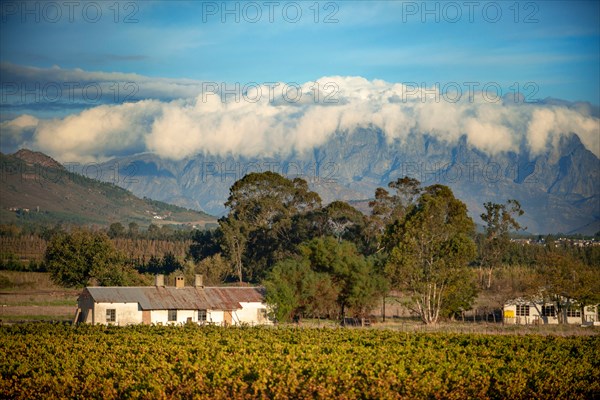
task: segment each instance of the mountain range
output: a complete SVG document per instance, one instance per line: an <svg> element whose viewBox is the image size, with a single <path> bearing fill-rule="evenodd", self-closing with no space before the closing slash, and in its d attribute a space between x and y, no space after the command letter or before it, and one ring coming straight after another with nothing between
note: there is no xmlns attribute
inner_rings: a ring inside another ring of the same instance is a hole
<svg viewBox="0 0 600 400"><path fill-rule="evenodd" d="M465 136L452 145L429 134L413 134L402 140L391 140L376 126L334 133L322 144L309 151L293 152L278 157L254 158L231 155L225 156L203 153L176 161L150 153L119 157L100 164L88 165L76 165L73 170L123 187L137 195L154 199L218 216L226 213L224 206L230 186L247 173L272 170L290 178L299 176L307 180L311 188L319 193L325 203L338 199L351 202L364 212L368 212L365 200L372 198L377 187L386 187L389 182L404 176L411 176L426 185L438 183L450 186L457 197L466 203L472 217L479 223L484 203L489 201L502 203L509 199L519 200L525 213L519 220L529 233L572 233L593 234L600 230L600 160L584 146L576 134L562 136L552 149L544 153L533 154L523 146L518 152L502 152L490 155L470 145Z"/></svg>

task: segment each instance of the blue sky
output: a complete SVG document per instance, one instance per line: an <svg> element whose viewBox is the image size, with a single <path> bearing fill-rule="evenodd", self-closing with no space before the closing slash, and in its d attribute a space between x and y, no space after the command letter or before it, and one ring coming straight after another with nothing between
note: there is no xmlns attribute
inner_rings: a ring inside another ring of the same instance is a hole
<svg viewBox="0 0 600 400"><path fill-rule="evenodd" d="M471 144L486 152L517 151L524 142L532 152L541 152L555 144L560 136L576 133L591 152L600 156L600 3L596 1L255 1L26 1L0 1L0 151L11 152L22 147L43 151L61 160L105 160L122 155L151 151L165 157L179 159L203 152L251 155L306 150L321 143L329 134L369 125L379 126L391 138L401 138L414 132L430 132L450 142L466 134ZM227 89L256 83L265 94L270 82L280 82L278 98L239 102L236 96L226 104L204 96L207 82ZM429 96L431 88L461 90L460 101ZM302 101L290 101L284 95L286 84L298 85ZM479 93L475 102L466 96L472 89ZM517 93L524 99L510 102L510 95ZM336 103L324 101L333 93Z"/></svg>
<svg viewBox="0 0 600 400"><path fill-rule="evenodd" d="M598 2L556 1L522 2L399 2L393 1L279 2L272 10L266 2L213 2L153 1L81 2L71 10L60 1L50 6L43 2L9 2L2 2L0 61L17 65L45 68L81 69L91 71L135 73L151 77L233 82L307 82L326 76L359 76L391 82L423 82L428 86L453 82L498 82L506 92L511 85L535 82L539 90L536 96L599 103L599 82L600 14Z"/></svg>

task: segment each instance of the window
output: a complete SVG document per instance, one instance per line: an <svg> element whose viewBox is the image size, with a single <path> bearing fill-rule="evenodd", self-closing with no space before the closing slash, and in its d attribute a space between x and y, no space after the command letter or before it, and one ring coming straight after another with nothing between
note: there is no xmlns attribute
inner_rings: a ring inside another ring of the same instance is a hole
<svg viewBox="0 0 600 400"><path fill-rule="evenodd" d="M177 320L177 310L168 310L168 321L171 322L176 322Z"/></svg>
<svg viewBox="0 0 600 400"><path fill-rule="evenodd" d="M578 309L573 308L569 307L567 310L567 317L581 317L581 311Z"/></svg>
<svg viewBox="0 0 600 400"><path fill-rule="evenodd" d="M542 316L549 316L554 317L556 316L555 307L552 305L548 306L542 306Z"/></svg>
<svg viewBox="0 0 600 400"><path fill-rule="evenodd" d="M207 311L205 310L198 310L198 322L205 322L207 319Z"/></svg>
<svg viewBox="0 0 600 400"><path fill-rule="evenodd" d="M530 314L530 306L528 305L516 305L516 315L519 316L529 316Z"/></svg>
<svg viewBox="0 0 600 400"><path fill-rule="evenodd" d="M107 309L106 312L106 322L116 322L116 309Z"/></svg>

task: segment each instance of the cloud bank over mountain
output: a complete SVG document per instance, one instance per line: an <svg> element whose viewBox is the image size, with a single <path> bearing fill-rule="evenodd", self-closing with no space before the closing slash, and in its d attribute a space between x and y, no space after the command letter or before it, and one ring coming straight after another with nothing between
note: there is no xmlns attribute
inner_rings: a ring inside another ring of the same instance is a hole
<svg viewBox="0 0 600 400"><path fill-rule="evenodd" d="M268 157L306 152L326 142L332 134L350 132L360 128L375 127L381 129L389 142L397 140L401 143L412 134L429 134L450 145L465 135L469 145L490 155L527 149L533 155L552 151L563 137L575 133L594 155L600 156L600 119L592 109L581 104L555 101L526 102L520 93L501 93L500 85L482 82L477 87L457 83L427 86L415 83L393 83L356 77L332 76L301 84L280 82L250 83L229 83L158 79L132 74L94 73L76 70L21 68L3 64L3 71L10 71L15 86L4 86L2 95L5 100L19 95L18 89L29 80L45 76L46 81L65 88L65 82L78 82L79 87L95 84L108 88L115 82L124 87L127 83L137 85L136 100L95 105L88 102L80 112L62 117L46 119L27 114L0 122L3 135L3 147L25 147L44 152L64 162L82 162L103 161L118 156L152 151L165 159L179 160L199 153L219 155L264 156Z"/></svg>

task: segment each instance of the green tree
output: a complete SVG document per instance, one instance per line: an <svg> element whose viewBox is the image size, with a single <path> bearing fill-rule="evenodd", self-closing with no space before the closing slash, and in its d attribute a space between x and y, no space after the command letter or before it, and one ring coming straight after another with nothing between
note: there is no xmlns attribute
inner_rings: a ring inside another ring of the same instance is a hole
<svg viewBox="0 0 600 400"><path fill-rule="evenodd" d="M125 229L124 227L121 223L117 222L111 224L108 230L108 236L111 238L123 237L125 234Z"/></svg>
<svg viewBox="0 0 600 400"><path fill-rule="evenodd" d="M567 323L567 308L577 308L581 310L582 323L584 323L584 307L593 305L600 304L600 266L589 266L569 255L557 252L550 252L539 260L539 275L541 279L539 283L540 292L544 295L544 299L555 305L559 323Z"/></svg>
<svg viewBox="0 0 600 400"><path fill-rule="evenodd" d="M226 277L231 274L232 270L229 260L221 256L221 252L204 258L196 263L191 259L186 262L184 266L184 274L187 282L194 282L195 276L197 274L201 274L205 285L219 285L225 282Z"/></svg>
<svg viewBox="0 0 600 400"><path fill-rule="evenodd" d="M391 193L383 188L377 188L375 192L375 199L368 204L371 209L371 215L368 219L368 223L365 230L366 239L370 244L372 253L385 251L385 245L384 240L386 227L403 218L418 197L422 190L419 180L405 176L389 183L388 187L394 191Z"/></svg>
<svg viewBox="0 0 600 400"><path fill-rule="evenodd" d="M292 230L292 222L295 215L307 213L319 207L321 202L317 194L309 190L307 182L299 178L289 180L278 174L269 171L261 173L252 173L235 182L230 189L230 195L225 205L231 212L219 221L223 236L223 249L234 265L240 281L246 276L248 280L259 281L276 262L290 255L293 249Z"/></svg>
<svg viewBox="0 0 600 400"><path fill-rule="evenodd" d="M299 249L301 255L278 262L269 274L264 282L267 292L267 301L272 304L276 318L283 321L300 316L331 317L335 315L344 317L349 310L354 315L364 318L379 300L386 289L385 279L376 269L372 259L366 258L358 252L354 244L347 241L338 241L335 237L328 236L321 238L315 238L301 245Z"/></svg>
<svg viewBox="0 0 600 400"><path fill-rule="evenodd" d="M485 224L486 222L485 232L481 242L478 248L479 252L479 262L481 271L485 273L486 281L484 285L486 289L490 289L491 285L493 270L499 267L502 262L502 258L506 254L510 244L510 235L511 231L517 231L523 229L516 219L518 217L525 214L517 200L509 200L504 204L500 204L489 202L484 204L486 212L480 215Z"/></svg>
<svg viewBox="0 0 600 400"><path fill-rule="evenodd" d="M183 265L175 256L172 252L167 252L162 259L161 265L161 269L160 273L164 274L169 275L178 270L183 270Z"/></svg>
<svg viewBox="0 0 600 400"><path fill-rule="evenodd" d="M363 237L363 232L365 225L365 216L359 211L347 203L342 201L334 201L323 208L323 213L325 217L325 236L334 236L338 241L347 240L353 242L358 246L362 245Z"/></svg>
<svg viewBox="0 0 600 400"><path fill-rule="evenodd" d="M137 237L139 234L139 225L135 222L130 222L128 225L128 234L130 238L137 238Z"/></svg>
<svg viewBox="0 0 600 400"><path fill-rule="evenodd" d="M192 242L190 245L188 252L188 256L192 258L196 263L204 259L215 255L221 252L222 248L223 234L222 229L218 228L217 229L203 230L195 230L192 237Z"/></svg>
<svg viewBox="0 0 600 400"><path fill-rule="evenodd" d="M145 264L141 265L141 267L139 270L141 273L158 274L162 273L162 262L160 258L154 255L153 254Z"/></svg>
<svg viewBox="0 0 600 400"><path fill-rule="evenodd" d="M413 207L408 208L405 216L387 228L385 241L390 249L385 271L394 286L411 294L411 301L409 305L420 317L425 324L436 324L443 309L448 312L457 311L449 309L452 294L457 290L456 286L467 285L472 281L471 272L467 268L467 263L475 256L475 246L471 237L474 230L474 223L467 213L466 205L455 197L448 187L441 185L435 185L425 188ZM462 299L461 304L469 306L473 298Z"/></svg>
<svg viewBox="0 0 600 400"><path fill-rule="evenodd" d="M110 285L124 285L136 283L141 279L130 266L125 265L123 258L115 249L112 243L105 234L85 231L81 230L70 233L55 234L48 244L45 256L45 262L53 280L60 285L68 287L77 287L86 286L92 283L103 286Z"/></svg>
<svg viewBox="0 0 600 400"><path fill-rule="evenodd" d="M350 309L356 316L363 317L371 310L387 289L383 276L378 272L372 259L362 256L352 242L336 240L334 237L329 236L321 238L316 238L300 246L300 251L304 259L308 260L312 269L320 273L327 273L331 278L334 285L338 291L337 302L340 309L340 314L343 319L346 315L346 311Z"/></svg>
<svg viewBox="0 0 600 400"><path fill-rule="evenodd" d="M147 230L147 235L149 239L156 239L160 237L160 229L157 225L153 224L150 224Z"/></svg>
<svg viewBox="0 0 600 400"><path fill-rule="evenodd" d="M463 312L472 308L474 299L476 298L478 293L475 274L470 269L465 269L462 274L453 274L454 281L449 281L447 287L447 291L444 296L445 300L442 309L440 310L440 314L445 317L452 319L461 316Z"/></svg>
<svg viewBox="0 0 600 400"><path fill-rule="evenodd" d="M300 296L297 292L302 290L298 288L293 279L295 275L300 275L304 278L303 274L298 274L296 270L302 268L302 264L298 263L294 260L284 260L274 266L263 283L266 290L266 302L270 307L270 317L276 321L281 322L288 322L299 312Z"/></svg>
<svg viewBox="0 0 600 400"><path fill-rule="evenodd" d="M249 224L244 221L240 220L234 215L231 215L226 218L219 219L220 229L223 233L222 248L223 251L227 256L234 268L234 270L237 275L239 282L243 282L244 272L244 257L250 229Z"/></svg>
<svg viewBox="0 0 600 400"><path fill-rule="evenodd" d="M266 302L272 306L272 315L277 321L286 322L304 316L311 316L315 317L326 316L336 308L337 292L328 274L315 272L307 259L290 258L278 262L270 272L264 283L266 290Z"/></svg>
<svg viewBox="0 0 600 400"><path fill-rule="evenodd" d="M538 299L540 292L540 283L543 279L534 266L519 264L512 264L508 265L503 265L496 270L495 277L490 288L486 292L486 297L492 301L495 306L501 309L508 301L520 298Z"/></svg>
<svg viewBox="0 0 600 400"><path fill-rule="evenodd" d="M294 216L291 233L291 243L297 245L303 242L308 241L316 237L334 236L338 241L345 240L353 242L361 250L366 250L368 245L365 234L366 219L363 213L358 210L347 203L342 201L335 201L322 208L317 208L310 212Z"/></svg>

